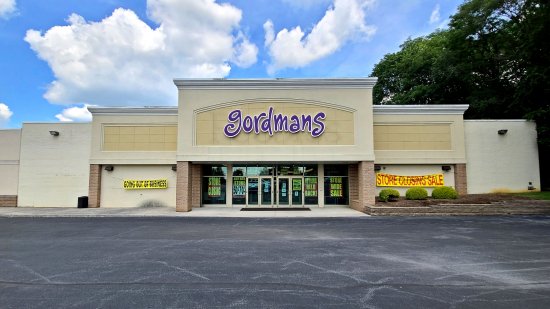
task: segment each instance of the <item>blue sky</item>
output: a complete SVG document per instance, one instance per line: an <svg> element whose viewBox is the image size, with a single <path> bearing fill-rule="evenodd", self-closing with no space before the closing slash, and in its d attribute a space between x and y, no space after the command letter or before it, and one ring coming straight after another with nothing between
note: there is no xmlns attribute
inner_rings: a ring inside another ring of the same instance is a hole
<svg viewBox="0 0 550 309"><path fill-rule="evenodd" d="M176 105L176 89L170 81L174 78L207 78L211 77L246 78L364 77L370 74L374 65L387 53L395 52L407 38L425 35L438 28L445 27L449 16L455 13L462 1L454 0L253 0L133 0L129 1L115 0L0 0L0 128L19 128L23 122L87 121L90 117L85 107L89 105L115 106Z"/></svg>

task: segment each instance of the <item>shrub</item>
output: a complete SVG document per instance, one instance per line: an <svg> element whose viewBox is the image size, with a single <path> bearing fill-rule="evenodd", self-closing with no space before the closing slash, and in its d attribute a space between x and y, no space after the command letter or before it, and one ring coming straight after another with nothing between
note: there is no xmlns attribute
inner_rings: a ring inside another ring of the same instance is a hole
<svg viewBox="0 0 550 309"><path fill-rule="evenodd" d="M450 187L438 187L433 189L432 194L432 198L437 199L455 199L459 196L457 192L454 188Z"/></svg>
<svg viewBox="0 0 550 309"><path fill-rule="evenodd" d="M394 189L384 189L380 191L379 196L380 201L386 202L392 199L396 199L400 197L400 192Z"/></svg>
<svg viewBox="0 0 550 309"><path fill-rule="evenodd" d="M411 200L422 200L427 199L428 195L427 190L423 188L417 187L413 188L411 188L406 191L406 199Z"/></svg>

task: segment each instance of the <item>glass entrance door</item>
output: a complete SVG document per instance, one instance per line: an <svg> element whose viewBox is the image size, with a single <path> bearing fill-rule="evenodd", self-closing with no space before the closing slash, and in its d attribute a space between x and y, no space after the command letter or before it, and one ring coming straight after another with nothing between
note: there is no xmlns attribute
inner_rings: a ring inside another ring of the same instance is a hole
<svg viewBox="0 0 550 309"><path fill-rule="evenodd" d="M259 181L258 178L248 178L247 185L247 205L258 205L259 197L259 189L258 185Z"/></svg>
<svg viewBox="0 0 550 309"><path fill-rule="evenodd" d="M260 195L261 203L259 203L263 206L272 206L273 204L273 178L271 177L261 177L260 180Z"/></svg>
<svg viewBox="0 0 550 309"><path fill-rule="evenodd" d="M292 205L295 206L302 206L303 204L303 178L292 178L292 187L291 185L292 191Z"/></svg>
<svg viewBox="0 0 550 309"><path fill-rule="evenodd" d="M277 193L278 200L278 205L283 207L288 206L295 206L299 207L303 206L303 177L278 177L278 195Z"/></svg>
<svg viewBox="0 0 550 309"><path fill-rule="evenodd" d="M279 190L278 195L278 205L281 206L286 206L290 205L289 200L289 193L290 195L289 188L289 178L279 177L278 180L278 186Z"/></svg>

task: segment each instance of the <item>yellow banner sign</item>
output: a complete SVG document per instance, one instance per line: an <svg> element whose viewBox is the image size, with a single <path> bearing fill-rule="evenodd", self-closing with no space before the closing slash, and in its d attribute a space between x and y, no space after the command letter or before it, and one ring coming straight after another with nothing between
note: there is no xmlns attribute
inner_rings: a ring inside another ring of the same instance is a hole
<svg viewBox="0 0 550 309"><path fill-rule="evenodd" d="M405 176L377 173L376 176L376 185L383 187L387 186L390 187L392 186L397 187L433 187L444 186L444 178L443 174L437 174L418 176Z"/></svg>
<svg viewBox="0 0 550 309"><path fill-rule="evenodd" d="M125 180L123 181L123 185L124 189L128 190L145 189L166 189L167 187L167 180L165 179L157 179L155 180Z"/></svg>

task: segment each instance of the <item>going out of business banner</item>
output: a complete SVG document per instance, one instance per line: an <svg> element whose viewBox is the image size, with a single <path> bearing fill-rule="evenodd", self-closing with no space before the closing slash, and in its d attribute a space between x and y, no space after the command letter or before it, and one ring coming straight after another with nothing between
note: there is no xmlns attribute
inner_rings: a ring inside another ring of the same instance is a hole
<svg viewBox="0 0 550 309"><path fill-rule="evenodd" d="M417 176L406 176L377 173L376 176L376 185L380 187L433 187L444 186L444 179L443 174L437 174Z"/></svg>
<svg viewBox="0 0 550 309"><path fill-rule="evenodd" d="M128 190L145 189L165 189L168 187L167 184L167 179L156 179L154 180L125 180L123 181L123 185L124 189Z"/></svg>

